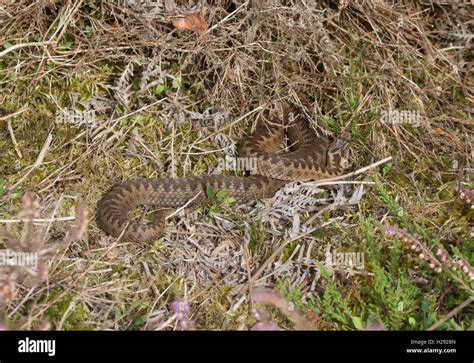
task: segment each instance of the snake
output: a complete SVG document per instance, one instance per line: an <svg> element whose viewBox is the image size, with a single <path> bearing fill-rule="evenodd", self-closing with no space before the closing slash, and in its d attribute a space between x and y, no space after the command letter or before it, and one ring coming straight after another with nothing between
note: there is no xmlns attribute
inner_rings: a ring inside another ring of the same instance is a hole
<svg viewBox="0 0 474 363"><path fill-rule="evenodd" d="M293 181L303 181L327 179L342 175L343 169L343 154L350 136L346 131L340 138L331 140L326 134L313 128L307 117L299 113L285 111L285 117L283 121L273 118L271 122L259 121L254 132L247 136L238 148L239 157L252 158L255 172L247 176L219 175L206 175L178 178L134 178L113 187L101 197L97 205L96 221L98 226L109 235L131 242L149 242L158 239L165 227L166 217L178 208L194 209L209 204L208 190L216 191L227 190L227 196L233 198L237 204L244 204L260 199L271 197L286 184ZM129 217L130 212L141 206L151 206L157 211L153 213L151 221L137 221ZM290 147L287 153L276 153L283 141L286 134Z"/></svg>

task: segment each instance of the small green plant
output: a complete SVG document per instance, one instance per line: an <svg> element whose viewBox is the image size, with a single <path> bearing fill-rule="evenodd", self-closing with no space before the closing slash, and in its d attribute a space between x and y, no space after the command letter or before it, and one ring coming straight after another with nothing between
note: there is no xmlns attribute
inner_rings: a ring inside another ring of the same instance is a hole
<svg viewBox="0 0 474 363"><path fill-rule="evenodd" d="M423 292L415 285L404 271L403 267L399 265L399 245L394 245L386 257L381 249L379 237L376 233L376 227L371 219L366 219L361 221L361 225L365 242L368 248L368 265L374 275L372 284L368 287L364 287L362 291L367 300L370 314L374 316L387 327L390 329L411 329L415 328L417 320L421 320L419 308L417 308L423 298Z"/></svg>
<svg viewBox="0 0 474 363"><path fill-rule="evenodd" d="M310 295L308 303L308 308L316 314L320 314L325 320L332 321L335 323L338 329L351 330L359 328L355 325L358 321L354 322L351 312L350 303L339 291L337 284L332 278L328 270L320 262L319 266L322 276L326 283L326 287L322 296Z"/></svg>
<svg viewBox="0 0 474 363"><path fill-rule="evenodd" d="M6 216L6 212L7 206L6 200L13 200L18 199L22 197L23 193L20 192L10 193L5 194L5 189L4 184L5 186L5 180L2 178L0 178L0 217L4 217Z"/></svg>
<svg viewBox="0 0 474 363"><path fill-rule="evenodd" d="M292 286L290 281L287 279L285 280L281 279L277 279L277 285L278 289L284 297L288 300L291 305L292 303L295 309L303 310L304 306L303 301L303 295L299 287L300 286Z"/></svg>
<svg viewBox="0 0 474 363"><path fill-rule="evenodd" d="M67 42L63 42L58 45L58 50L64 51L65 50L70 50L72 46L73 43L70 41L65 41Z"/></svg>
<svg viewBox="0 0 474 363"><path fill-rule="evenodd" d="M212 187L208 186L207 191L206 189L207 196L211 201L211 205L209 209L209 214L211 218L215 218L216 214L218 213L219 207L224 206L229 206L235 203L236 199L229 196L228 190L224 189L219 190L215 193Z"/></svg>
<svg viewBox="0 0 474 363"><path fill-rule="evenodd" d="M87 305L80 302L75 301L73 294L67 294L62 298L53 304L47 309L46 314L50 321L54 324L58 324L62 321L62 328L65 330L92 330L92 327L84 323L87 319L90 313ZM56 289L48 298L49 301L55 300L62 292Z"/></svg>
<svg viewBox="0 0 474 363"><path fill-rule="evenodd" d="M407 221L402 217L404 217L404 213L403 209L395 200L391 195L385 188L381 181L377 178L375 182L376 182L376 189L378 193L383 200L388 206L393 213L403 221Z"/></svg>
<svg viewBox="0 0 474 363"><path fill-rule="evenodd" d="M171 79L167 78L163 78L161 82L155 87L155 94L158 96L165 96L170 93L175 92L181 88L183 83L183 80L181 76L178 76Z"/></svg>
<svg viewBox="0 0 474 363"><path fill-rule="evenodd" d="M7 41L7 42L4 43L3 46L4 49L8 49L12 47L13 45L12 43Z"/></svg>
<svg viewBox="0 0 474 363"><path fill-rule="evenodd" d="M88 38L92 38L94 34L92 27L89 25L88 24L85 28L85 32Z"/></svg>
<svg viewBox="0 0 474 363"><path fill-rule="evenodd" d="M39 42L42 40L42 36L41 33L38 32L34 34L33 39L34 41Z"/></svg>

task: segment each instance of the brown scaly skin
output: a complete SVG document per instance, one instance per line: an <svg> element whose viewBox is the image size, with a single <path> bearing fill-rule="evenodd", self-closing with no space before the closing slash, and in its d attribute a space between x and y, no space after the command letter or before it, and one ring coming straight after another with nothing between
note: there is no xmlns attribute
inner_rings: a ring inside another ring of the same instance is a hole
<svg viewBox="0 0 474 363"><path fill-rule="evenodd" d="M163 230L165 219L170 209L176 209L193 200L186 208L194 208L204 205L208 202L206 192L209 185L215 191L226 189L229 196L235 198L238 203L247 203L254 200L273 196L275 192L288 182L299 180L316 180L325 179L341 175L343 170L341 163L342 154L347 142L347 135L333 143L325 136L317 134L303 117L299 116L287 124L286 130L292 149L289 153L278 155L274 151L281 144L286 129L280 125L259 125L254 133L245 140L239 149L239 157L256 157L257 175L246 177L216 175L200 176L176 179L132 179L115 187L103 196L97 206L97 221L100 228L110 235L131 241L144 242L156 239ZM129 212L141 205L150 205L163 211L156 214L154 220L149 223L140 223L128 219Z"/></svg>

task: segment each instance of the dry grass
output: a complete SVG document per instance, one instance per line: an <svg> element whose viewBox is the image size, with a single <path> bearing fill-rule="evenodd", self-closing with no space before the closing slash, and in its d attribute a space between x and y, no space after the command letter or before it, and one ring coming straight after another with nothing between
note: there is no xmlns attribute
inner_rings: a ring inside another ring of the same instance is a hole
<svg viewBox="0 0 474 363"><path fill-rule="evenodd" d="M370 254L362 220L372 220L383 260L394 251L378 225L387 220L397 223L397 217L372 185L379 180L411 219L472 264L471 214L454 203L453 186L462 185L472 188L473 146L472 23L467 6L441 1L416 0L393 3L389 1L209 1L201 10L191 9L180 14L199 12L210 26L205 33L176 30L171 23L181 11L152 12L141 7L121 6L119 1L3 0L0 7L0 177L0 218L11 236L20 235L21 225L15 216L21 208L19 195L29 190L35 191L41 215L35 217L48 245L62 242L76 205L85 204L93 216L97 200L112 185L132 177L178 177L219 172L219 159L235 153L236 145L260 117L282 99L302 106L310 117L335 136L348 131L352 136L349 158L350 170L358 170L391 156L391 162L321 189L321 185L293 183L271 200L236 208L219 203L216 214L204 209L170 219L165 234L150 246L119 242L103 234L91 221L86 236L77 241L68 240L48 262L48 281L31 287L18 283L14 298L0 301L4 323L13 328L34 329L49 321L54 329L175 329L184 326L170 302L181 299L191 306L186 316L198 329L248 329L253 323L249 298L252 288L279 286L318 329L360 328L357 319L346 325L310 304L313 299L323 298L332 280L348 307L347 316L361 316L368 324L374 310L361 295L375 286L376 271L370 267L360 270L344 266L329 269L330 280L320 268L327 250ZM439 276L421 267L421 272L409 275L419 295L433 302L429 311L444 316L461 304L467 293L448 278L437 284ZM381 122L381 115L388 110L415 110L419 124ZM470 328L469 307L463 306L446 328ZM419 263L404 254L393 273L394 280ZM79 110L81 117L92 114L94 123L74 124L73 110ZM407 313L404 324L385 327L423 329L422 325L409 326ZM273 312L280 326L291 327L283 315ZM449 300L442 291L457 291ZM418 284L420 273L426 283Z"/></svg>

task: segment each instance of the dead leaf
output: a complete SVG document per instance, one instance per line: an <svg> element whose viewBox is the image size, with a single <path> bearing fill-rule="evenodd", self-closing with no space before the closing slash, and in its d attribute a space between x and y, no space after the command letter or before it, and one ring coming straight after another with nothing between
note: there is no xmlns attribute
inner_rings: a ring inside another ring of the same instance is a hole
<svg viewBox="0 0 474 363"><path fill-rule="evenodd" d="M196 33L201 34L205 32L208 28L208 24L201 16L197 15L190 15L183 18L176 19L172 19L171 21L174 27L178 29L195 31Z"/></svg>

